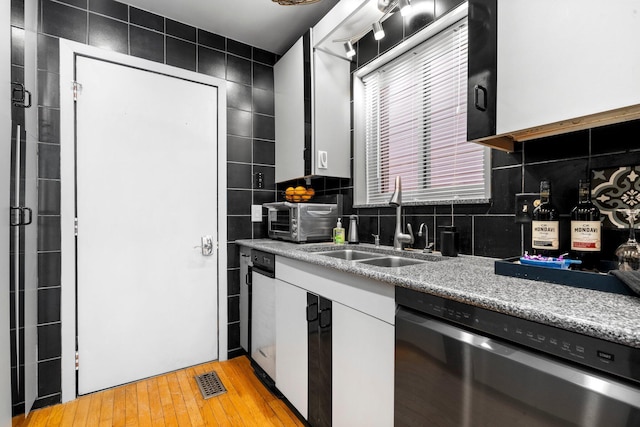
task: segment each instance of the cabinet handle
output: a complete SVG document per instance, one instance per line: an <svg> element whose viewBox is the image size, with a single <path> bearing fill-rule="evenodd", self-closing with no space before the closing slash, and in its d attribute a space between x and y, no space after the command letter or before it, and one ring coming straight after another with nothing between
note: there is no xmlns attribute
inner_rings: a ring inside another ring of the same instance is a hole
<svg viewBox="0 0 640 427"><path fill-rule="evenodd" d="M318 304L316 303L312 303L307 306L307 312L306 316L308 322L312 322L318 320Z"/></svg>
<svg viewBox="0 0 640 427"><path fill-rule="evenodd" d="M481 111L486 111L487 107L487 89L484 87L480 85L475 85L474 88L474 100L475 108ZM480 98L479 94L482 93L482 103L480 103Z"/></svg>
<svg viewBox="0 0 640 427"><path fill-rule="evenodd" d="M320 311L320 328L326 328L330 326L331 326L331 310L332 309L328 308ZM323 321L327 319L326 323Z"/></svg>

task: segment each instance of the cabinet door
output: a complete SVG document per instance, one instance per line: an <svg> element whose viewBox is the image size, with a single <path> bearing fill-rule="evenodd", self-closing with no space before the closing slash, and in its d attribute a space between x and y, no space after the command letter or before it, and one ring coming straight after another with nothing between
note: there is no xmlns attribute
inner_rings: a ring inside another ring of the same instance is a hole
<svg viewBox="0 0 640 427"><path fill-rule="evenodd" d="M276 379L276 386L306 420L308 416L308 377L307 322L306 318L307 294L305 290L276 279Z"/></svg>
<svg viewBox="0 0 640 427"><path fill-rule="evenodd" d="M333 426L370 426L393 426L394 419L394 326L334 301L332 305L333 317L333 357L332 364Z"/></svg>
<svg viewBox="0 0 640 427"><path fill-rule="evenodd" d="M346 178L350 178L350 62L319 50L315 50L313 57L313 84L314 90L313 129L314 139L312 156L313 170L314 175Z"/></svg>
<svg viewBox="0 0 640 427"><path fill-rule="evenodd" d="M301 37L274 66L275 127L276 149L275 154L276 158L275 179L277 183L305 176L304 165L305 116L304 93L303 41Z"/></svg>
<svg viewBox="0 0 640 427"><path fill-rule="evenodd" d="M468 40L468 80L467 123L467 137L469 141L491 136L496 134L496 78L497 56L497 35L496 31L497 21L497 0L470 0L468 20L469 29Z"/></svg>
<svg viewBox="0 0 640 427"><path fill-rule="evenodd" d="M309 363L308 370L309 392L308 423L314 427L330 427L332 420L332 319L332 301L312 293L307 293L308 348L308 359Z"/></svg>
<svg viewBox="0 0 640 427"><path fill-rule="evenodd" d="M257 273L252 273L251 336L251 357L265 372L274 381L276 377L276 336L275 321L276 317L275 296L275 284L276 280Z"/></svg>
<svg viewBox="0 0 640 427"><path fill-rule="evenodd" d="M640 0L611 1L604 3L598 0L537 0L500 0L498 4L498 76L497 133L501 134L553 123L633 105L640 104L640 55L636 44L640 38Z"/></svg>

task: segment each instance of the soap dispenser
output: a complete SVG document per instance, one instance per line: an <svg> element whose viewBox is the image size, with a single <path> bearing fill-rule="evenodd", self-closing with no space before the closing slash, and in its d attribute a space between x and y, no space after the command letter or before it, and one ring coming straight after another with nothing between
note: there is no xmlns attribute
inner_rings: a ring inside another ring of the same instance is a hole
<svg viewBox="0 0 640 427"><path fill-rule="evenodd" d="M348 243L354 244L358 244L359 243L358 232L358 216L356 215L350 215L350 221L348 237Z"/></svg>
<svg viewBox="0 0 640 427"><path fill-rule="evenodd" d="M343 227L342 228L341 218L338 218L336 226L333 230L333 239L334 243L339 244L344 244L345 242L345 231Z"/></svg>

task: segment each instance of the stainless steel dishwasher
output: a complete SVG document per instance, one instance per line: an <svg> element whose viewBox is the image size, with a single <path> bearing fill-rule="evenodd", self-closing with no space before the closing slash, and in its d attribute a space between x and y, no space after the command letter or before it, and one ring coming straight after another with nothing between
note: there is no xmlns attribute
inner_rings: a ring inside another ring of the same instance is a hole
<svg viewBox="0 0 640 427"><path fill-rule="evenodd" d="M396 300L399 306L396 316L395 408L395 426L594 426L640 426L640 349L629 347L403 288L396 288Z"/></svg>

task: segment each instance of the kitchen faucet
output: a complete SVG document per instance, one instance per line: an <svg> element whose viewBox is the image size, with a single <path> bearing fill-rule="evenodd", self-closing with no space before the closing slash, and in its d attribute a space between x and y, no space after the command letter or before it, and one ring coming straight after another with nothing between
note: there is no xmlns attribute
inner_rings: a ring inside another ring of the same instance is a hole
<svg viewBox="0 0 640 427"><path fill-rule="evenodd" d="M419 229L417 236L422 237L423 235L423 231L424 229L425 242L425 246L423 250L423 253L431 253L432 251L433 243L429 243L428 240L428 227L425 223L421 223Z"/></svg>
<svg viewBox="0 0 640 427"><path fill-rule="evenodd" d="M395 190L389 202L390 205L396 207L396 224L394 236L394 250L402 250L403 243L413 244L414 240L411 224L407 223L408 234L404 234L402 231L402 220L401 216L402 202L401 177L397 175L395 182Z"/></svg>

